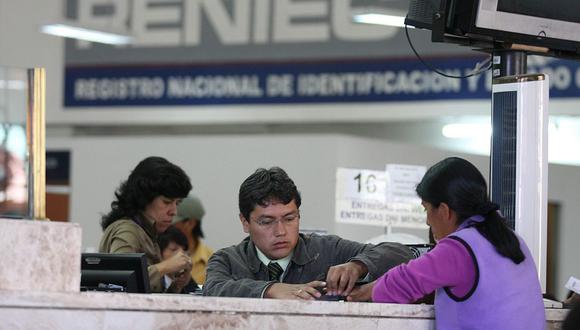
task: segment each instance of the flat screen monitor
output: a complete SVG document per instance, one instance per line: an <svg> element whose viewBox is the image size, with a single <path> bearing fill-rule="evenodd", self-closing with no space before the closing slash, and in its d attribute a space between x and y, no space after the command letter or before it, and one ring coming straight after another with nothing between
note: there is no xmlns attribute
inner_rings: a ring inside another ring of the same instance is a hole
<svg viewBox="0 0 580 330"><path fill-rule="evenodd" d="M475 26L481 28L516 33L531 36L537 38L549 38L569 41L580 42L580 1L574 0L479 0L478 5Z"/></svg>
<svg viewBox="0 0 580 330"><path fill-rule="evenodd" d="M482 37L482 39L490 38L496 42L512 44L519 44L547 48L547 53L558 56L578 57L580 52L580 4L577 0L448 0L447 11L449 15L446 32L453 34L459 30L463 30L463 35L477 39Z"/></svg>
<svg viewBox="0 0 580 330"><path fill-rule="evenodd" d="M144 253L113 254L105 253L83 253L81 256L81 291L106 291L136 293L150 293L150 286L147 268L148 264Z"/></svg>
<svg viewBox="0 0 580 330"><path fill-rule="evenodd" d="M580 52L580 2L576 0L411 0L407 17L406 24L420 28L432 29L432 41L440 41L477 46L481 48L497 48L504 45L509 49L515 44L527 46L529 51L560 57L568 57L579 58Z"/></svg>

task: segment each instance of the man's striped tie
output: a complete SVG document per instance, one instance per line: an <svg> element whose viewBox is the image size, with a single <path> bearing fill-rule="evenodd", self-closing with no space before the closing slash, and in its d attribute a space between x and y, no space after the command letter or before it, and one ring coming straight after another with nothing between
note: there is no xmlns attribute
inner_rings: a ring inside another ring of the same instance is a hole
<svg viewBox="0 0 580 330"><path fill-rule="evenodd" d="M268 269L269 276L269 280L279 282L283 271L282 267L276 262L270 262L267 267Z"/></svg>

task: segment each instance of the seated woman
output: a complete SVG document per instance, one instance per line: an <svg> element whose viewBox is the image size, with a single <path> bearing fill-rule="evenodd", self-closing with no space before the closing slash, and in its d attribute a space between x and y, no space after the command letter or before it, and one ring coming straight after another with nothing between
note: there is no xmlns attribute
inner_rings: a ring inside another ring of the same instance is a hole
<svg viewBox="0 0 580 330"><path fill-rule="evenodd" d="M159 247L157 241L157 235L165 231L171 224L176 212L177 205L183 198L187 196L192 187L189 178L181 168L160 157L148 157L140 162L131 173L128 179L122 183L115 193L116 200L111 203L111 211L102 217L101 225L104 231L99 248L100 252L109 253L145 253L149 264L148 269L151 292L166 292L162 279L163 275L184 272L189 273L191 269L191 259L185 252L177 253L169 259L162 261Z"/></svg>
<svg viewBox="0 0 580 330"><path fill-rule="evenodd" d="M188 239L178 228L172 225L164 232L158 236L158 242L161 252L162 260L167 260L173 257L174 255L188 251ZM170 274L166 274L164 277L164 283L166 288L171 288L170 292L183 293L194 293L197 288L197 284L187 272L181 270L181 272Z"/></svg>
<svg viewBox="0 0 580 330"><path fill-rule="evenodd" d="M377 302L404 303L413 302L435 290L435 305L436 325L437 329L544 329L546 325L541 289L534 261L525 242L506 226L505 221L498 211L498 206L489 200L485 179L475 166L463 159L454 157L445 159L430 168L416 188L418 194L427 213L427 223L431 228L437 244L431 251L420 257L390 270L378 279L353 291L348 300L370 300Z"/></svg>

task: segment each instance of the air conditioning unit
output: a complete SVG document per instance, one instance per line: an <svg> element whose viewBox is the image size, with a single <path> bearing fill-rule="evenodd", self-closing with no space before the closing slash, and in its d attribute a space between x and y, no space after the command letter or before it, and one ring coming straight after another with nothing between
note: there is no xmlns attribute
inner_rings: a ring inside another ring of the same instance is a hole
<svg viewBox="0 0 580 330"><path fill-rule="evenodd" d="M547 148L549 85L548 76L543 74L525 74L497 78L492 81L492 123L493 131L491 157L491 199L500 205L502 214L506 217L509 226L523 238L530 249L537 266L543 293L546 289L546 262L547 200L548 152Z"/></svg>

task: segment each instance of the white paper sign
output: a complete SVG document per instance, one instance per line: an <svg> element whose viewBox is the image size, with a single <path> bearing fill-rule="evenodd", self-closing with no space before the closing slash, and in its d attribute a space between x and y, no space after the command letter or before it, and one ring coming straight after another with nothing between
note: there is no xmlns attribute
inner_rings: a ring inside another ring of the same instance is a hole
<svg viewBox="0 0 580 330"><path fill-rule="evenodd" d="M386 225L388 220L386 218L385 205L386 187L387 185L385 172L360 169L354 169L338 168L336 174L336 205L335 209L337 222L346 223L377 225Z"/></svg>
<svg viewBox="0 0 580 330"><path fill-rule="evenodd" d="M417 185L423 177L426 171L426 167L422 166L399 164L386 164L386 172L388 173L390 184L387 190L387 200L391 202L414 203L420 203L420 200L416 193L415 189Z"/></svg>
<svg viewBox="0 0 580 330"><path fill-rule="evenodd" d="M426 215L422 206L419 201L415 203L401 203L387 202L389 213L392 216L397 220L391 225L397 227L416 228L428 228L426 224Z"/></svg>
<svg viewBox="0 0 580 330"><path fill-rule="evenodd" d="M356 199L384 201L386 194L387 179L385 172L359 169L354 169L338 168L336 175L336 198L341 199L345 198L352 199Z"/></svg>
<svg viewBox="0 0 580 330"><path fill-rule="evenodd" d="M567 282L565 286L568 289L575 292L576 294L580 294L580 280L572 276L571 276Z"/></svg>
<svg viewBox="0 0 580 330"><path fill-rule="evenodd" d="M335 221L341 223L416 228L426 228L424 212L419 202L412 203L387 201L387 192L389 188L389 177L386 172L361 169L354 169L338 168L336 174L336 190Z"/></svg>

